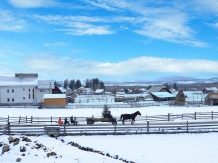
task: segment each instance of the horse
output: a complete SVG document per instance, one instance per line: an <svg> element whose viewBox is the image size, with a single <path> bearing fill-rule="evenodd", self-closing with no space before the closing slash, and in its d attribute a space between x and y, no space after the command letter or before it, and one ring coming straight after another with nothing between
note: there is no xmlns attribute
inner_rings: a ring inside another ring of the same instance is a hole
<svg viewBox="0 0 218 163"><path fill-rule="evenodd" d="M128 120L133 120L131 122L132 126L135 121L135 117L138 115L140 115L142 114L138 111L134 112L136 113L128 114L121 114L120 121L122 120L123 125L125 122L125 120L130 119Z"/></svg>

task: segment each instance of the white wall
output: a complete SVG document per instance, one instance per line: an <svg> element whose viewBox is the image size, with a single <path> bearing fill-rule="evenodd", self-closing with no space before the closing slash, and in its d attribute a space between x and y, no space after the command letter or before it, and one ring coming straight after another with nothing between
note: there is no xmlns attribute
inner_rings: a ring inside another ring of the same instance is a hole
<svg viewBox="0 0 218 163"><path fill-rule="evenodd" d="M6 103L10 104L15 103L32 103L36 96L35 94L36 86L3 86L5 87L0 87L0 103Z"/></svg>
<svg viewBox="0 0 218 163"><path fill-rule="evenodd" d="M17 103L28 103L35 104L40 103L43 99L43 95L46 94L50 94L52 93L52 89L37 89L37 87L35 86L28 86L24 85L26 86L1 86L0 89L0 103L10 104Z"/></svg>

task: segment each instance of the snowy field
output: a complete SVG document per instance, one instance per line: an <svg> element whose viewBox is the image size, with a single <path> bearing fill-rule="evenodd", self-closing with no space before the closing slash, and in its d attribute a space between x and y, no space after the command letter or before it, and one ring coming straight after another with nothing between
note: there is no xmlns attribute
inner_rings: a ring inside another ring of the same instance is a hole
<svg viewBox="0 0 218 163"><path fill-rule="evenodd" d="M218 133L209 133L205 134L176 134L142 135L96 136L74 136L58 137L58 139L47 137L49 136L41 136L37 137L33 136L27 136L33 141L31 142L20 141L18 145L13 146L13 143L9 144L7 135L0 136L0 143L10 145L10 151L6 152L0 156L0 162L5 163L9 163L16 162L16 158L21 158L21 163L60 163L64 162L75 163L105 163L122 162L121 160L108 157L108 156L81 150L76 147L67 144L70 142L74 142L84 147L88 147L100 151L104 154L110 153L109 154L114 157L117 155L121 158L138 163L218 163L218 158L217 151L218 143L217 139ZM102 109L37 109L0 108L0 117L15 116L37 116L41 117L52 116L67 116L74 115L79 117L82 116L89 116L93 115L97 116L101 116ZM161 115L169 113L181 114L184 113L205 112L212 112L210 111L218 112L218 107L197 107L193 108L179 107L148 107L144 108L122 108L110 109L114 117L124 113L132 113L138 110L144 115ZM47 150L43 148L35 149L36 143L45 145ZM58 155L48 157L46 156L48 152L54 152ZM20 146L26 146L26 152L25 152L20 152ZM21 139L21 135L15 135L12 137ZM61 139L66 142L62 143ZM24 153L26 156L21 156Z"/></svg>

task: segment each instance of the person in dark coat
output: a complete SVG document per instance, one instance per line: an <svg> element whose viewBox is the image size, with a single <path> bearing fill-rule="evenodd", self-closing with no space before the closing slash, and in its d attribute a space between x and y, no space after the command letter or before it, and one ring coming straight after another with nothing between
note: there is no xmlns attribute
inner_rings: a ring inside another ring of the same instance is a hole
<svg viewBox="0 0 218 163"><path fill-rule="evenodd" d="M112 117L110 110L108 113L108 117L109 119L113 119L113 115Z"/></svg>
<svg viewBox="0 0 218 163"><path fill-rule="evenodd" d="M64 119L64 123L66 126L66 124L70 125L69 120L68 122L67 118Z"/></svg>
<svg viewBox="0 0 218 163"><path fill-rule="evenodd" d="M73 116L71 116L70 119L71 124L76 124L76 120L75 122Z"/></svg>

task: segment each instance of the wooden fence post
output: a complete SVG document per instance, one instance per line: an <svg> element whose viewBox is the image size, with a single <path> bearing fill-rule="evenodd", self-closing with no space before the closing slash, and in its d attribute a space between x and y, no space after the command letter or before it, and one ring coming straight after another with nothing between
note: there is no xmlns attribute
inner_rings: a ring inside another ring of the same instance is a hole
<svg viewBox="0 0 218 163"><path fill-rule="evenodd" d="M33 121L33 116L31 116L31 124Z"/></svg>
<svg viewBox="0 0 218 163"><path fill-rule="evenodd" d="M9 114L8 116L8 124L9 122Z"/></svg>
<svg viewBox="0 0 218 163"><path fill-rule="evenodd" d="M66 137L66 125L64 123L64 134Z"/></svg>
<svg viewBox="0 0 218 163"><path fill-rule="evenodd" d="M19 118L19 122L20 124L21 117L20 115Z"/></svg>
<svg viewBox="0 0 218 163"><path fill-rule="evenodd" d="M7 127L8 129L8 133L10 136L11 131L10 130L10 124L9 122Z"/></svg>
<svg viewBox="0 0 218 163"><path fill-rule="evenodd" d="M115 123L114 127L115 131L115 136L116 134L116 129L117 131L116 125Z"/></svg>
<svg viewBox="0 0 218 163"><path fill-rule="evenodd" d="M186 125L187 129L187 132L189 132L188 127L188 120Z"/></svg>
<svg viewBox="0 0 218 163"><path fill-rule="evenodd" d="M213 110L211 113L211 117L213 120Z"/></svg>
<svg viewBox="0 0 218 163"><path fill-rule="evenodd" d="M27 122L27 115L26 117L26 124Z"/></svg>
<svg viewBox="0 0 218 163"><path fill-rule="evenodd" d="M51 117L51 124L52 122L52 115Z"/></svg>
<svg viewBox="0 0 218 163"><path fill-rule="evenodd" d="M194 113L195 121L197 118L196 112Z"/></svg>
<svg viewBox="0 0 218 163"><path fill-rule="evenodd" d="M147 123L147 134L149 134L149 120Z"/></svg>
<svg viewBox="0 0 218 163"><path fill-rule="evenodd" d="M170 113L168 113L168 121L170 121Z"/></svg>

